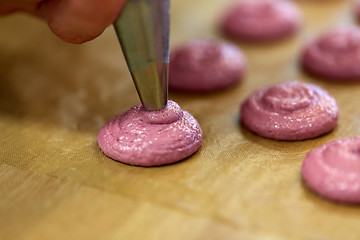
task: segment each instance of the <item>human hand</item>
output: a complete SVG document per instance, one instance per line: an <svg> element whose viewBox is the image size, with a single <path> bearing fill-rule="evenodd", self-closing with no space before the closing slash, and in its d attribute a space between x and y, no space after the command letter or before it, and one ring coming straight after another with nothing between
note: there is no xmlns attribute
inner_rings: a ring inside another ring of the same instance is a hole
<svg viewBox="0 0 360 240"><path fill-rule="evenodd" d="M50 28L58 37L67 42L74 43L83 43L91 40L99 36L105 29L108 26L114 22L123 7L126 0L0 0L0 15L8 14L17 11L23 11L42 18L46 20Z"/></svg>

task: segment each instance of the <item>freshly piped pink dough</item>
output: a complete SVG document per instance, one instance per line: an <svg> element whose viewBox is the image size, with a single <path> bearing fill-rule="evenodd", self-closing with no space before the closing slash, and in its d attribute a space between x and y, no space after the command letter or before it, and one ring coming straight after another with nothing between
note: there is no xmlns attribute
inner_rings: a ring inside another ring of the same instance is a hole
<svg viewBox="0 0 360 240"><path fill-rule="evenodd" d="M246 69L246 60L244 56L237 46L227 42L218 40L201 39L203 40L194 40L178 47L171 52L171 56L169 70L169 86L170 90L175 90L187 92L210 92L230 87L241 81Z"/></svg>
<svg viewBox="0 0 360 240"><path fill-rule="evenodd" d="M356 27L341 27L325 33L313 41L308 44L303 53L302 59L302 63L305 70L314 75L328 80L332 80L341 82L354 81L360 81L360 29Z"/></svg>
<svg viewBox="0 0 360 240"><path fill-rule="evenodd" d="M292 35L300 26L302 19L299 9L295 4L287 0L244 0L231 7L229 11L225 13L224 18L222 19L220 27L225 34L232 38L240 40L249 41L264 42L276 40Z"/></svg>
<svg viewBox="0 0 360 240"><path fill-rule="evenodd" d="M313 138L319 136L328 132L334 128L337 122L338 116L338 108L335 99L330 96L326 91L315 85L295 81L293 82L286 82L273 86L261 88L253 93L248 98L241 106L241 119L244 126L253 132L261 136L278 140L301 140Z"/></svg>
<svg viewBox="0 0 360 240"><path fill-rule="evenodd" d="M169 100L167 105L164 109L156 111L145 111L141 105L135 106L123 114L116 116L101 128L97 138L98 146L108 157L126 164L142 166L155 166L173 163L181 160L195 153L200 147L202 140L202 132L198 123L194 117L187 112L182 110L177 103Z"/></svg>
<svg viewBox="0 0 360 240"><path fill-rule="evenodd" d="M307 186L315 192L324 197L336 201L356 204L360 204L360 136L337 140L327 143L309 152L304 161L302 167L302 176Z"/></svg>

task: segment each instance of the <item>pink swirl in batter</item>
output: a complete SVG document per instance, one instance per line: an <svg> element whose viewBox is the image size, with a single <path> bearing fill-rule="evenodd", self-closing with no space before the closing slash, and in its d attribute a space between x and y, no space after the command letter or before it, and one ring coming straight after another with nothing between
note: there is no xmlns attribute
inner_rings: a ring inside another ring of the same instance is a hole
<svg viewBox="0 0 360 240"><path fill-rule="evenodd" d="M221 23L221 28L226 35L239 40L252 41L270 41L280 39L290 35L298 29L301 23L301 15L299 10L295 4L290 1L284 0L244 0L231 8L225 15Z"/></svg>
<svg viewBox="0 0 360 240"><path fill-rule="evenodd" d="M316 76L330 80L345 81L360 81L360 29L353 27L341 27L325 33L308 45L303 52L302 61L304 69Z"/></svg>
<svg viewBox="0 0 360 240"><path fill-rule="evenodd" d="M338 117L338 108L335 99L330 97L328 93L315 85L293 81L282 83L274 86L261 88L253 93L241 106L241 119L244 126L258 135L269 138L279 140L301 140L313 138L319 136L328 132L335 127Z"/></svg>
<svg viewBox="0 0 360 240"><path fill-rule="evenodd" d="M155 166L173 163L181 160L196 152L200 146L202 141L202 131L196 119L187 112L182 110L177 103L169 100L165 109L154 111L145 111L141 105L135 106L123 114L116 116L100 129L97 139L98 145L103 152L109 157L120 162L132 165L143 166Z"/></svg>
<svg viewBox="0 0 360 240"><path fill-rule="evenodd" d="M246 63L245 57L235 45L224 41L216 40L194 40L183 45L172 51L169 69L169 88L172 90L178 90L188 92L208 92L226 88L232 86L240 81L245 73Z"/></svg>
<svg viewBox="0 0 360 240"><path fill-rule="evenodd" d="M337 140L325 144L309 152L304 161L302 167L302 176L308 187L320 195L331 200L349 203L360 203L360 136Z"/></svg>

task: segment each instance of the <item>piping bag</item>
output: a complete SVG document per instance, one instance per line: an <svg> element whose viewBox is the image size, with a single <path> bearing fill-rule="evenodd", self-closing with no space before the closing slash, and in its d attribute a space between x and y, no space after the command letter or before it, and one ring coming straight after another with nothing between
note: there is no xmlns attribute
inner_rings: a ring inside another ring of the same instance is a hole
<svg viewBox="0 0 360 240"><path fill-rule="evenodd" d="M127 0L123 9L120 15L114 23L115 30L118 38L134 83L140 99L145 110L150 111L158 110L162 109L166 106L168 98L168 76L169 54L170 8L170 0Z"/></svg>

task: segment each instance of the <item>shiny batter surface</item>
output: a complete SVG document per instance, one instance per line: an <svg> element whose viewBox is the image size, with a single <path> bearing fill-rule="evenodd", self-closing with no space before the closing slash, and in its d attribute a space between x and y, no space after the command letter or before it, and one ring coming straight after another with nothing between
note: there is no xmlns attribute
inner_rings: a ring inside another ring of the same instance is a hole
<svg viewBox="0 0 360 240"><path fill-rule="evenodd" d="M186 92L210 92L230 87L241 81L246 69L246 59L238 47L226 41L210 39L200 39L191 41L175 49L171 52L171 56L169 70L169 88L172 90L176 90Z"/></svg>
<svg viewBox="0 0 360 240"><path fill-rule="evenodd" d="M224 18L221 20L220 27L225 34L235 39L249 41L265 42L280 39L289 36L297 30L301 24L302 18L298 7L290 1L284 0L245 0L240 2L236 5L231 7L229 11L224 14Z"/></svg>
<svg viewBox="0 0 360 240"><path fill-rule="evenodd" d="M198 123L194 117L187 112L182 110L177 103L169 100L166 108L156 111L145 111L141 105L135 106L123 114L116 116L101 128L97 138L98 146L108 157L126 164L142 166L155 166L173 163L181 160L191 155L197 151L201 144L202 140L202 132Z"/></svg>
<svg viewBox="0 0 360 240"><path fill-rule="evenodd" d="M360 203L360 136L337 140L327 143L309 152L304 161L302 167L302 175L304 180L308 187L320 195L331 200L349 203Z"/></svg>
<svg viewBox="0 0 360 240"><path fill-rule="evenodd" d="M313 138L319 136L328 132L335 127L338 117L338 107L335 100L326 91L315 85L295 81L293 82L286 82L273 86L261 88L253 93L241 106L241 120L244 126L253 132L261 136L278 140L301 140Z"/></svg>
<svg viewBox="0 0 360 240"><path fill-rule="evenodd" d="M323 34L313 41L308 44L303 53L302 61L304 69L316 76L326 79L344 82L345 81L360 81L360 29L356 27L339 27Z"/></svg>

